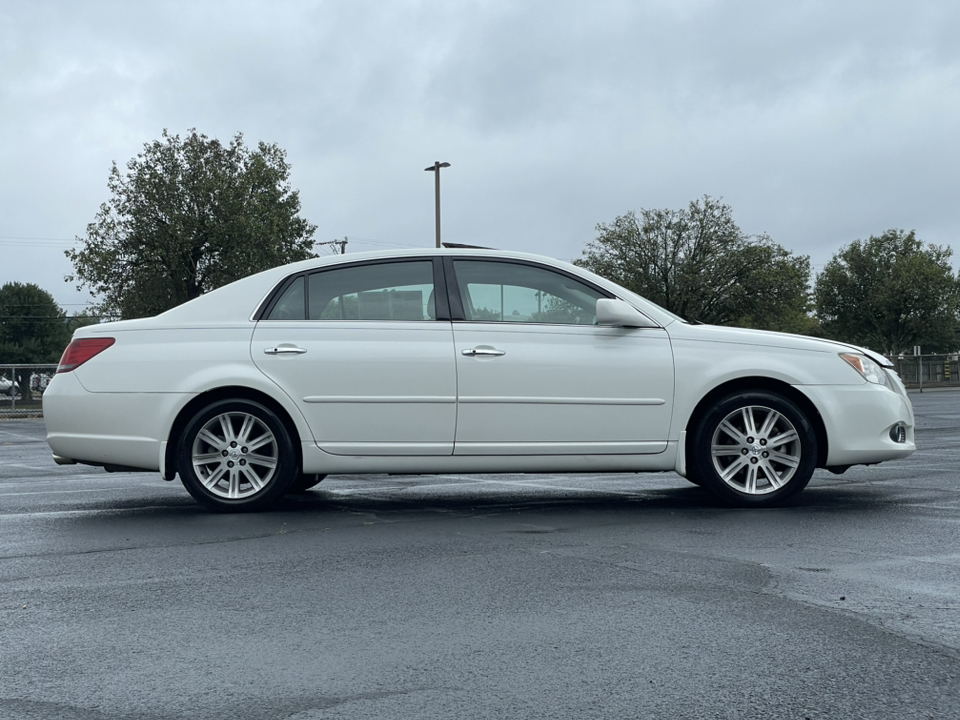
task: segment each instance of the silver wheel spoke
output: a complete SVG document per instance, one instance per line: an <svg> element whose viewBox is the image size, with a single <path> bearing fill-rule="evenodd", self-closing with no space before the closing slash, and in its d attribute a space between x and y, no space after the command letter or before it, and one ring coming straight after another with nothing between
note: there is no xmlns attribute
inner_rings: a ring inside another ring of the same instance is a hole
<svg viewBox="0 0 960 720"><path fill-rule="evenodd" d="M771 463L775 462L784 465L786 465L791 468L795 468L799 466L800 458L798 457L778 452L771 452L769 459Z"/></svg>
<svg viewBox="0 0 960 720"><path fill-rule="evenodd" d="M719 430L724 432L738 442L742 444L746 442L746 436L730 423L729 418L721 423Z"/></svg>
<svg viewBox="0 0 960 720"><path fill-rule="evenodd" d="M789 431L769 439L768 447L774 448L799 439L799 436L797 432L791 428Z"/></svg>
<svg viewBox="0 0 960 720"><path fill-rule="evenodd" d="M711 451L714 457L737 456L742 454L740 445L713 445Z"/></svg>
<svg viewBox="0 0 960 720"><path fill-rule="evenodd" d="M239 469L249 484L253 487L255 491L259 491L263 486L264 484L260 477L248 467L242 467Z"/></svg>
<svg viewBox="0 0 960 720"><path fill-rule="evenodd" d="M747 469L747 476L745 481L744 490L746 492L752 494L756 493L757 487L758 465L750 465Z"/></svg>
<svg viewBox="0 0 960 720"><path fill-rule="evenodd" d="M211 453L196 455L193 456L193 461L195 465L207 465L216 463L220 463L223 459L220 452Z"/></svg>
<svg viewBox="0 0 960 720"><path fill-rule="evenodd" d="M221 466L215 470L212 474L205 478L201 478L205 487L212 491L223 477L227 470L226 466Z"/></svg>
<svg viewBox="0 0 960 720"><path fill-rule="evenodd" d="M746 434L750 436L756 437L757 431L753 414L753 407L742 408L742 417Z"/></svg>
<svg viewBox="0 0 960 720"><path fill-rule="evenodd" d="M245 415L242 426L236 438L239 444L246 444L247 441L254 426L256 419L250 415Z"/></svg>
<svg viewBox="0 0 960 720"><path fill-rule="evenodd" d="M273 435L268 432L254 440L246 443L246 445L250 453L274 441Z"/></svg>
<svg viewBox="0 0 960 720"><path fill-rule="evenodd" d="M240 491L240 482L239 473L236 468L232 468L230 471L228 495L231 499L235 499L239 497Z"/></svg>
<svg viewBox="0 0 960 720"><path fill-rule="evenodd" d="M778 412L771 410L767 415L758 433L758 436L764 438L768 438L774 427L777 421L782 416Z"/></svg>
<svg viewBox="0 0 960 720"><path fill-rule="evenodd" d="M782 481L779 475L766 463L761 465L764 474L767 480L773 488L778 488L782 485Z"/></svg>
<svg viewBox="0 0 960 720"><path fill-rule="evenodd" d="M224 440L227 444L234 439L234 435L230 420L228 415L220 415L218 418Z"/></svg>
<svg viewBox="0 0 960 720"><path fill-rule="evenodd" d="M225 444L224 440L215 436L205 427L198 433L198 439L202 440L209 445L213 447L218 447L222 448Z"/></svg>
<svg viewBox="0 0 960 720"><path fill-rule="evenodd" d="M747 460L742 456L721 471L721 476L724 481L728 481L740 471L744 466L748 464Z"/></svg>
<svg viewBox="0 0 960 720"><path fill-rule="evenodd" d="M245 457L249 464L256 465L264 467L273 468L277 467L277 462L276 458L260 455L251 454Z"/></svg>

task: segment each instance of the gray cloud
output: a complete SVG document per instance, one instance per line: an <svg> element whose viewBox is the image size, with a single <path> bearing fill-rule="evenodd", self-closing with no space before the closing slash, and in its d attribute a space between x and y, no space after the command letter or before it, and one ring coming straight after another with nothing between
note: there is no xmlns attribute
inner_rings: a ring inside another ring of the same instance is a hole
<svg viewBox="0 0 960 720"><path fill-rule="evenodd" d="M960 226L954 200L960 157L955 128L960 126L960 7L948 0L936 2L580 2L207 2L112 2L4 4L0 16L0 237L70 238L81 234L105 196L110 161L122 164L166 128L181 133L192 127L223 140L242 130L248 142L276 142L287 149L306 217L319 225L319 240L351 236L351 250L432 243L432 176L421 170L436 159L453 163L443 174L444 235L451 240L575 257L594 234L595 224L640 207L679 207L705 193L726 198L746 232L763 232L821 265L845 243L891 227L915 228L926 241L952 244ZM61 279L70 269L54 245L0 239L0 283L14 279L40 283L63 302L80 302Z"/></svg>

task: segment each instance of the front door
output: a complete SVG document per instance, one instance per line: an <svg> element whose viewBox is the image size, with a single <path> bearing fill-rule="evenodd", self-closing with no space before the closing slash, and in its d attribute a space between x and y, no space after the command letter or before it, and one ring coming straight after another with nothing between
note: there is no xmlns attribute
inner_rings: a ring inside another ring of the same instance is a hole
<svg viewBox="0 0 960 720"><path fill-rule="evenodd" d="M596 299L609 295L562 271L530 263L484 259L453 259L452 301L460 300L463 320L454 322L453 332L458 373L458 418L454 454L459 455L524 455L657 453L665 451L673 404L674 373L671 346L666 332L660 328L619 328L594 325Z"/></svg>

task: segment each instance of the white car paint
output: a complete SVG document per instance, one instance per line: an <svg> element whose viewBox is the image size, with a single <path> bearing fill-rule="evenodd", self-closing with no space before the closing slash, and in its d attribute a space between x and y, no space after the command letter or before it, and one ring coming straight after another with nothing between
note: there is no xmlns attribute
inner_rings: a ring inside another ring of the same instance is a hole
<svg viewBox="0 0 960 720"><path fill-rule="evenodd" d="M872 384L838 355L842 352L858 353L890 365L869 350L819 339L742 329L688 324L641 297L580 268L556 260L518 253L457 249L369 253L308 260L253 275L152 318L86 326L73 338L113 337L115 344L71 372L57 373L43 397L49 445L60 460L174 473L171 457L184 423L209 393L242 391L270 399L289 423L301 452L303 473L573 472L671 470L686 473L686 448L698 404L712 392L729 386L779 388L813 410L810 422L821 427L826 445L819 464L833 467L903 458L915 451L913 411L899 378L886 369L887 385ZM436 257L529 263L576 277L639 311L647 327L468 320L257 320L259 311L278 285L294 274L356 264ZM903 426L903 443L891 439L891 429Z"/></svg>
<svg viewBox="0 0 960 720"><path fill-rule="evenodd" d="M336 321L326 324L319 334L315 322L258 322L251 346L251 357L256 366L289 396L312 428L312 436L323 451L337 455L452 455L457 411L457 383L452 334L449 323L379 322ZM264 354L264 350L286 344L307 350L302 357Z"/></svg>
<svg viewBox="0 0 960 720"><path fill-rule="evenodd" d="M673 402L673 365L669 339L663 328L632 329L596 326L454 323L454 340L458 371L458 410L455 455L600 455L661 453L666 449ZM464 357L464 351L485 347L504 351L503 357Z"/></svg>

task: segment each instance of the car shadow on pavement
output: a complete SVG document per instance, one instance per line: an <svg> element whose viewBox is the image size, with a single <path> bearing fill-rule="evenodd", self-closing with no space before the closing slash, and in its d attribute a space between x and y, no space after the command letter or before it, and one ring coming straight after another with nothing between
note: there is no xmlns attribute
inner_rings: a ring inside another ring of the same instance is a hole
<svg viewBox="0 0 960 720"><path fill-rule="evenodd" d="M900 509L905 502L918 503L917 493L885 484L854 483L813 486L775 508L736 508L725 504L711 493L687 483L669 487L646 487L640 482L635 488L612 490L585 487L580 489L478 483L466 490L460 485L449 488L418 478L391 479L381 488L366 481L361 487L349 487L348 483L326 483L308 491L286 495L268 510L256 513L217 513L206 510L184 492L133 498L115 498L82 504L83 514L75 517L74 522L86 523L90 512L102 512L102 518L136 518L141 521L183 521L203 524L203 518L245 518L244 523L256 523L250 518L294 514L305 520L312 515L322 519L333 513L370 513L398 515L423 513L473 516L491 512L538 513L545 510L579 512L585 511L648 514L722 515L726 513L820 513L827 512L886 513ZM939 493L928 497L931 503L938 503Z"/></svg>

